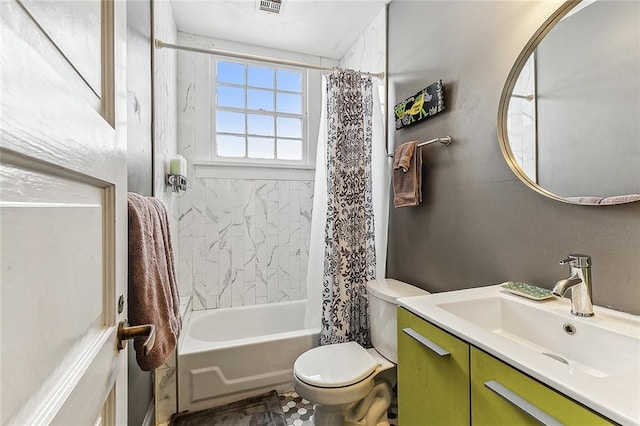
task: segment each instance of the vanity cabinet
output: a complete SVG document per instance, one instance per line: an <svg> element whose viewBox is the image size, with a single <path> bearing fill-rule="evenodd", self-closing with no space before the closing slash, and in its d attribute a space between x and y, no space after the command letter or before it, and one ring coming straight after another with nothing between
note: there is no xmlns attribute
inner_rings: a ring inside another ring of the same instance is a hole
<svg viewBox="0 0 640 426"><path fill-rule="evenodd" d="M537 425L541 424L556 425L607 425L612 423L588 409L479 349L431 324L403 308L398 308L398 418L400 426L453 425Z"/></svg>
<svg viewBox="0 0 640 426"><path fill-rule="evenodd" d="M398 308L398 405L399 425L406 426L443 425L470 425L469 355L470 348L467 343L441 330L402 308Z"/></svg>
<svg viewBox="0 0 640 426"><path fill-rule="evenodd" d="M556 425L564 424L569 425L587 425L592 426L613 424L605 419L561 394L542 384L492 356L474 347L471 347L471 390L472 424L476 426L491 425L537 425L541 424ZM540 421L536 421L533 416L537 416ZM524 410L529 410L530 414L526 414Z"/></svg>

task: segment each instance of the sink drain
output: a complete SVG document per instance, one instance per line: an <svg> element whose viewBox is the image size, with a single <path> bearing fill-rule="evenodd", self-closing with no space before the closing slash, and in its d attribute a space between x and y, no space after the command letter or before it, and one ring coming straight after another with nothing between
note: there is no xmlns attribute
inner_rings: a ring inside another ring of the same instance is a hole
<svg viewBox="0 0 640 426"><path fill-rule="evenodd" d="M551 358L564 364L569 365L569 363L567 360L560 356L550 353L541 353Z"/></svg>
<svg viewBox="0 0 640 426"><path fill-rule="evenodd" d="M572 324L568 323L567 323L563 325L563 328L564 332L570 335L572 335L576 333L576 329L575 328Z"/></svg>

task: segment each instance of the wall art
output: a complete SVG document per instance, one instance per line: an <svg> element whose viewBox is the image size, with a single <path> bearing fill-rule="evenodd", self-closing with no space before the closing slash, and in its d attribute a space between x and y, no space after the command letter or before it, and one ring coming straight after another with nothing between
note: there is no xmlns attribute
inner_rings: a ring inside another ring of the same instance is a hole
<svg viewBox="0 0 640 426"><path fill-rule="evenodd" d="M407 126L432 116L444 110L444 87L441 80L431 84L414 95L408 98L394 107L394 116L396 129L400 129Z"/></svg>

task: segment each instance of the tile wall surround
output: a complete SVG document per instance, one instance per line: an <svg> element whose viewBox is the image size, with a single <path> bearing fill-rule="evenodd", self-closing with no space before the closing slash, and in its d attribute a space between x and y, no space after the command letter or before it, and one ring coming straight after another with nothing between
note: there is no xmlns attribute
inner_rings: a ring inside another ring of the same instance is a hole
<svg viewBox="0 0 640 426"><path fill-rule="evenodd" d="M168 171L168 163L170 156L178 152L177 111L177 53L172 49L155 50L154 79L154 155L153 159L155 167L154 184L154 196L163 201L167 209L171 232L175 262L179 259L178 196L167 188L165 182L165 176ZM154 371L154 380L155 420L157 424L168 421L170 417L177 409L176 354L175 350L168 358L163 365ZM170 3L162 1L153 1L153 16L155 37L169 43L175 43L177 39L177 29Z"/></svg>
<svg viewBox="0 0 640 426"><path fill-rule="evenodd" d="M154 169L154 197L161 199L167 208L170 224L175 258L179 259L178 230L178 196L169 189L165 182L169 167L169 158L178 152L178 136L176 92L177 88L177 54L175 50L164 49L155 51L154 78ZM177 39L177 29L170 3L154 0L153 5L155 24L155 37L166 42L175 43Z"/></svg>
<svg viewBox="0 0 640 426"><path fill-rule="evenodd" d="M383 6L380 11L345 54L340 61L340 66L344 68L374 73L385 72L386 68L386 6ZM379 79L373 78L373 83L378 87L378 93L381 104L383 121L385 119L386 85L386 76L385 79Z"/></svg>
<svg viewBox="0 0 640 426"><path fill-rule="evenodd" d="M180 262L180 280L193 282L193 310L260 304L302 299L306 297L306 274L310 231L313 181L241 179L194 179L192 189L180 195L180 240L182 256Z"/></svg>
<svg viewBox="0 0 640 426"><path fill-rule="evenodd" d="M181 295L193 295L193 310L250 305L302 299L306 298L306 278L312 202L313 179L287 178L287 169L282 169L277 178L248 174L248 178L198 177L193 163L196 159L196 138L203 136L198 124L203 118L201 108L196 107L198 90L207 90L197 72L199 56L184 52L178 52L178 116L179 152L188 159L189 189L179 195L179 246L178 277ZM207 48L220 47L217 41L189 34L178 33L179 43Z"/></svg>

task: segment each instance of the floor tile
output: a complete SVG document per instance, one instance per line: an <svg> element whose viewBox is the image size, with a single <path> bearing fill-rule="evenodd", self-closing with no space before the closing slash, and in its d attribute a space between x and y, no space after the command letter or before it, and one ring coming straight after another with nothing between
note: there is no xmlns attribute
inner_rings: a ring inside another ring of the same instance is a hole
<svg viewBox="0 0 640 426"><path fill-rule="evenodd" d="M288 425L299 426L314 426L313 413L313 404L301 397L295 392L295 391L279 395L280 400L285 416ZM397 394L394 388L394 397L388 413L389 422L391 426L397 426Z"/></svg>

